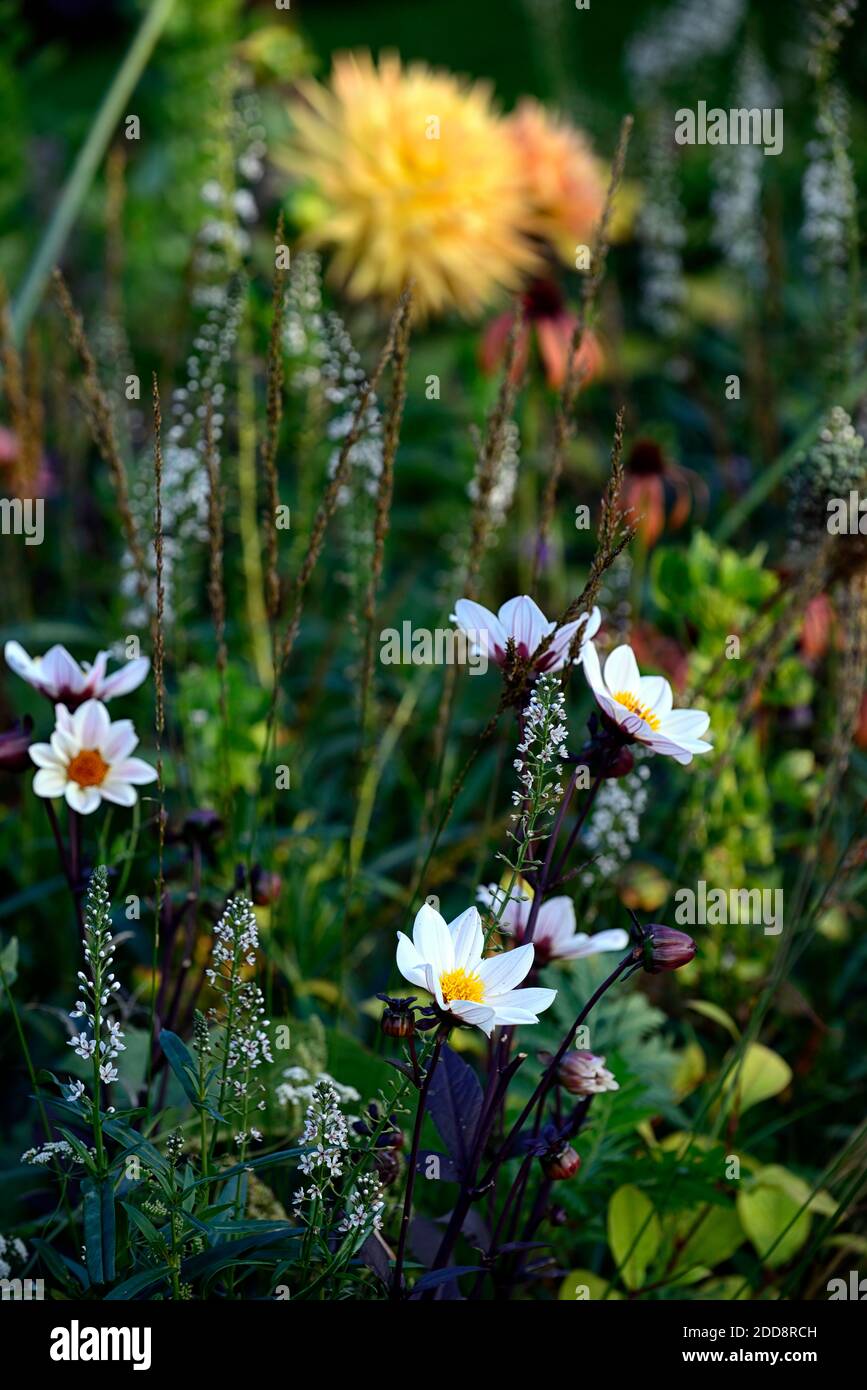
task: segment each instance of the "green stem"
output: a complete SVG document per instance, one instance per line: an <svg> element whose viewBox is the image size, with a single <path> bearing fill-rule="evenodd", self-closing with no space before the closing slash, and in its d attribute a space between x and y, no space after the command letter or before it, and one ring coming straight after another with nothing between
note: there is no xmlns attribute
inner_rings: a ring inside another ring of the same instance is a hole
<svg viewBox="0 0 867 1390"><path fill-rule="evenodd" d="M103 101L62 191L57 205L15 302L12 315L13 331L17 342L22 342L42 295L48 278L61 253L68 235L78 216L126 104L145 68L174 7L175 0L154 0L151 5Z"/></svg>

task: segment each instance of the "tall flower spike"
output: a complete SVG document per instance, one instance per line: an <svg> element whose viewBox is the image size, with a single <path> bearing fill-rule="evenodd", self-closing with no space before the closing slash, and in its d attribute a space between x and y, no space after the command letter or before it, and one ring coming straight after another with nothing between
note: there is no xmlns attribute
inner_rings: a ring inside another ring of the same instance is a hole
<svg viewBox="0 0 867 1390"><path fill-rule="evenodd" d="M256 965L258 957L258 928L252 904L245 898L236 898L229 901L214 929L212 964L206 971L207 978L221 997L221 1006L210 1011L210 1021L222 1027L222 1034L215 1048L220 1060L221 1079L218 1110L232 1113L239 1123L234 1140L243 1150L249 1139L261 1140L259 1129L248 1127L252 1111L265 1109L264 1086L253 1074L265 1063L273 1063L264 998L260 988L251 980L243 978L245 970Z"/></svg>
<svg viewBox="0 0 867 1390"><path fill-rule="evenodd" d="M84 902L84 946L85 970L78 972L78 998L70 1015L78 1029L68 1043L78 1057L91 1062L93 1070L93 1094L89 1096L83 1082L70 1079L65 1098L90 1106L98 1103L98 1085L110 1085L119 1078L114 1062L125 1049L124 1036L118 1021L111 1013L112 1002L121 986L113 971L114 943L110 927L110 901L107 886L107 869L99 865L91 877Z"/></svg>

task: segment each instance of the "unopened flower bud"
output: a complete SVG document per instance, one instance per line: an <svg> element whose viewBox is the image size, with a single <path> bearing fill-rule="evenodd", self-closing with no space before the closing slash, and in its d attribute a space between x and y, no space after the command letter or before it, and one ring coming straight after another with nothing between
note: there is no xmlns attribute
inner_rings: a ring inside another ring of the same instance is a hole
<svg viewBox="0 0 867 1390"><path fill-rule="evenodd" d="M675 970L689 963L695 957L696 945L692 938L680 931L660 924L650 924L645 930L643 946L643 968L650 973L658 973Z"/></svg>
<svg viewBox="0 0 867 1390"><path fill-rule="evenodd" d="M383 1012L381 1021L379 1025L387 1038L412 1038L415 1030L415 1019L408 1009L394 1008L390 1007Z"/></svg>
<svg viewBox="0 0 867 1390"><path fill-rule="evenodd" d="M571 1145L565 1144L560 1148L542 1156L541 1163L546 1176L550 1180L570 1179L577 1173L581 1162L579 1155Z"/></svg>
<svg viewBox="0 0 867 1390"><path fill-rule="evenodd" d="M605 1057L596 1055L588 1051L575 1050L566 1054L560 1063L557 1074L561 1086L572 1095L587 1096L619 1089L618 1083L611 1072L604 1067Z"/></svg>
<svg viewBox="0 0 867 1390"><path fill-rule="evenodd" d="M394 1148L377 1148L374 1157L374 1164L378 1178L383 1187L388 1186L395 1182L401 1173L401 1162L397 1152Z"/></svg>
<svg viewBox="0 0 867 1390"><path fill-rule="evenodd" d="M255 906L264 907L274 905L278 900L281 892L282 882L280 875L266 871L258 864L253 867L250 878L250 891L252 900Z"/></svg>

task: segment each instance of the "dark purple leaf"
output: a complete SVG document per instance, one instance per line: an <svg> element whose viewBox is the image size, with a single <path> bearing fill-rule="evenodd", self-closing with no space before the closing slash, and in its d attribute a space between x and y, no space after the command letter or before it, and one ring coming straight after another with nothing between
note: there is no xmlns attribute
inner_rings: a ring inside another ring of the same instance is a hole
<svg viewBox="0 0 867 1390"><path fill-rule="evenodd" d="M467 1175L473 1143L481 1112L483 1096L479 1082L472 1068L451 1049L445 1045L428 1092L428 1109L461 1180Z"/></svg>
<svg viewBox="0 0 867 1390"><path fill-rule="evenodd" d="M460 1176L451 1158L447 1155L431 1150L420 1150L417 1161L416 1170L419 1175L430 1181L441 1181L456 1182L460 1181ZM438 1168L433 1170L433 1165L428 1162L432 1159L436 1159Z"/></svg>
<svg viewBox="0 0 867 1390"><path fill-rule="evenodd" d="M413 1290L413 1296L432 1288L436 1288L440 1285L451 1282L466 1274L481 1272L481 1266L449 1266L445 1268L431 1271L422 1276L415 1284Z"/></svg>

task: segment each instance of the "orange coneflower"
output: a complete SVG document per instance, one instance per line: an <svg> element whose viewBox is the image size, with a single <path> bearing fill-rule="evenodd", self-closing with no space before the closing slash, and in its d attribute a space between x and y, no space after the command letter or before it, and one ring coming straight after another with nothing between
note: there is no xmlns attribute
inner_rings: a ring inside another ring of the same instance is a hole
<svg viewBox="0 0 867 1390"><path fill-rule="evenodd" d="M664 529L676 530L683 526L690 515L696 496L705 501L708 487L695 472L669 459L659 443L651 438L639 438L633 445L627 460L621 498L624 510L631 511L638 520L639 534L648 548L656 544Z"/></svg>

